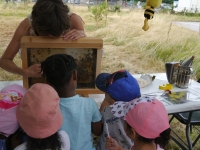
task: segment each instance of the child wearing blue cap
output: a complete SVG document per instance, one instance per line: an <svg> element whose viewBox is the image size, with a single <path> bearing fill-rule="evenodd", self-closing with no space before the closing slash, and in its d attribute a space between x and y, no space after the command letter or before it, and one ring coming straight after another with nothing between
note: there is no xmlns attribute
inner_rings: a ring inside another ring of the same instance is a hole
<svg viewBox="0 0 200 150"><path fill-rule="evenodd" d="M111 112L111 108L109 106L113 104L117 101L128 102L132 100L141 96L140 89L139 85L137 81L128 71L124 70L121 70L111 74L107 73L102 73L97 76L96 80L96 84L97 88L104 92L105 92L105 98L102 104L101 105L100 109L102 116L103 128L103 132L101 135L97 144L97 150L107 150L105 146L106 142L106 138L108 135L112 137L126 150L130 150L130 149L133 144L132 140L127 136L124 130L124 121L122 118L118 118L114 116Z"/></svg>

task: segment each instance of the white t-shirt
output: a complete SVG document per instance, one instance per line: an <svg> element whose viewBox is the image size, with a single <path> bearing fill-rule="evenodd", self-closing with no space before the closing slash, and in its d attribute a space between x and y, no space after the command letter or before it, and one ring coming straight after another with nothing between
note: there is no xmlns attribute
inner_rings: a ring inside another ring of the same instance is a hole
<svg viewBox="0 0 200 150"><path fill-rule="evenodd" d="M98 141L97 145L96 150L109 150L105 147L106 143L106 138L108 134L107 132L106 123L109 131L110 136L116 140L120 146L122 146L124 150L130 150L131 146L133 145L133 141L129 138L125 132L124 127L124 119L116 117L111 113L111 108L112 107L108 106L104 108L101 113L102 115L103 131Z"/></svg>
<svg viewBox="0 0 200 150"><path fill-rule="evenodd" d="M70 150L70 142L68 134L63 130L62 130L58 131L58 132L60 136L62 141L62 145L61 150ZM14 150L25 150L26 148L26 142L16 147Z"/></svg>

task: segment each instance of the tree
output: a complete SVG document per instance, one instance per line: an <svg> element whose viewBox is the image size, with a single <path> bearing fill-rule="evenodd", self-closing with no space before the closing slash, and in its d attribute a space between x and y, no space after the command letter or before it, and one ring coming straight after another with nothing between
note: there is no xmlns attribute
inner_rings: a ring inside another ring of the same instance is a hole
<svg viewBox="0 0 200 150"><path fill-rule="evenodd" d="M93 17L96 23L96 27L98 27L100 21L105 17L106 17L105 21L105 25L107 21L107 2L104 2L99 5L96 5L92 7L91 6L92 16Z"/></svg>

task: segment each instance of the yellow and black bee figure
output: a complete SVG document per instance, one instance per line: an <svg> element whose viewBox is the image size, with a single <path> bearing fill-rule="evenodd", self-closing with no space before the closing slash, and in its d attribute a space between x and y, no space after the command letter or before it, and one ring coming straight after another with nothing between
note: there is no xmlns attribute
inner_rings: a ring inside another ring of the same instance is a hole
<svg viewBox="0 0 200 150"><path fill-rule="evenodd" d="M148 20L153 18L155 10L154 9L158 7L159 7L162 2L162 0L146 0L146 8L144 14L145 19L144 22L144 26L141 28L145 31L147 31L149 28L148 24Z"/></svg>

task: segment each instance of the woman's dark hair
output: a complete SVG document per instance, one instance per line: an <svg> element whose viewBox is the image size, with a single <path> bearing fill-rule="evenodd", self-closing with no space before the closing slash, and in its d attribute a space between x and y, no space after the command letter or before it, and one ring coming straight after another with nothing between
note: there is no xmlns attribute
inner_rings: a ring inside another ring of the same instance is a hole
<svg viewBox="0 0 200 150"><path fill-rule="evenodd" d="M44 150L48 149L55 150L61 150L61 147L63 143L61 141L60 134L59 136L58 132L57 132L49 137L42 139L37 139L30 137L28 137L27 142L26 150Z"/></svg>
<svg viewBox="0 0 200 150"><path fill-rule="evenodd" d="M53 87L58 88L62 87L67 84L68 84L72 76L73 70L74 72L77 68L77 65L74 58L72 56L65 54L56 54L49 57L44 61L41 63L41 67L43 72L43 76L46 78L47 82L49 82Z"/></svg>
<svg viewBox="0 0 200 150"><path fill-rule="evenodd" d="M146 138L142 136L137 133L138 135L138 140L145 143L150 143L154 142L154 143L159 145L161 148L166 149L166 147L168 144L170 139L170 135L171 129L169 128L167 129L161 133L160 132L160 137L158 137L154 139L152 139ZM130 132L131 132L131 128L132 128L127 122L127 131Z"/></svg>
<svg viewBox="0 0 200 150"><path fill-rule="evenodd" d="M64 4L62 0L38 0L33 7L32 12L32 21L31 23L32 27L37 35L44 36L50 36L59 37L65 31L70 29L70 18L68 14L69 10L68 6Z"/></svg>

